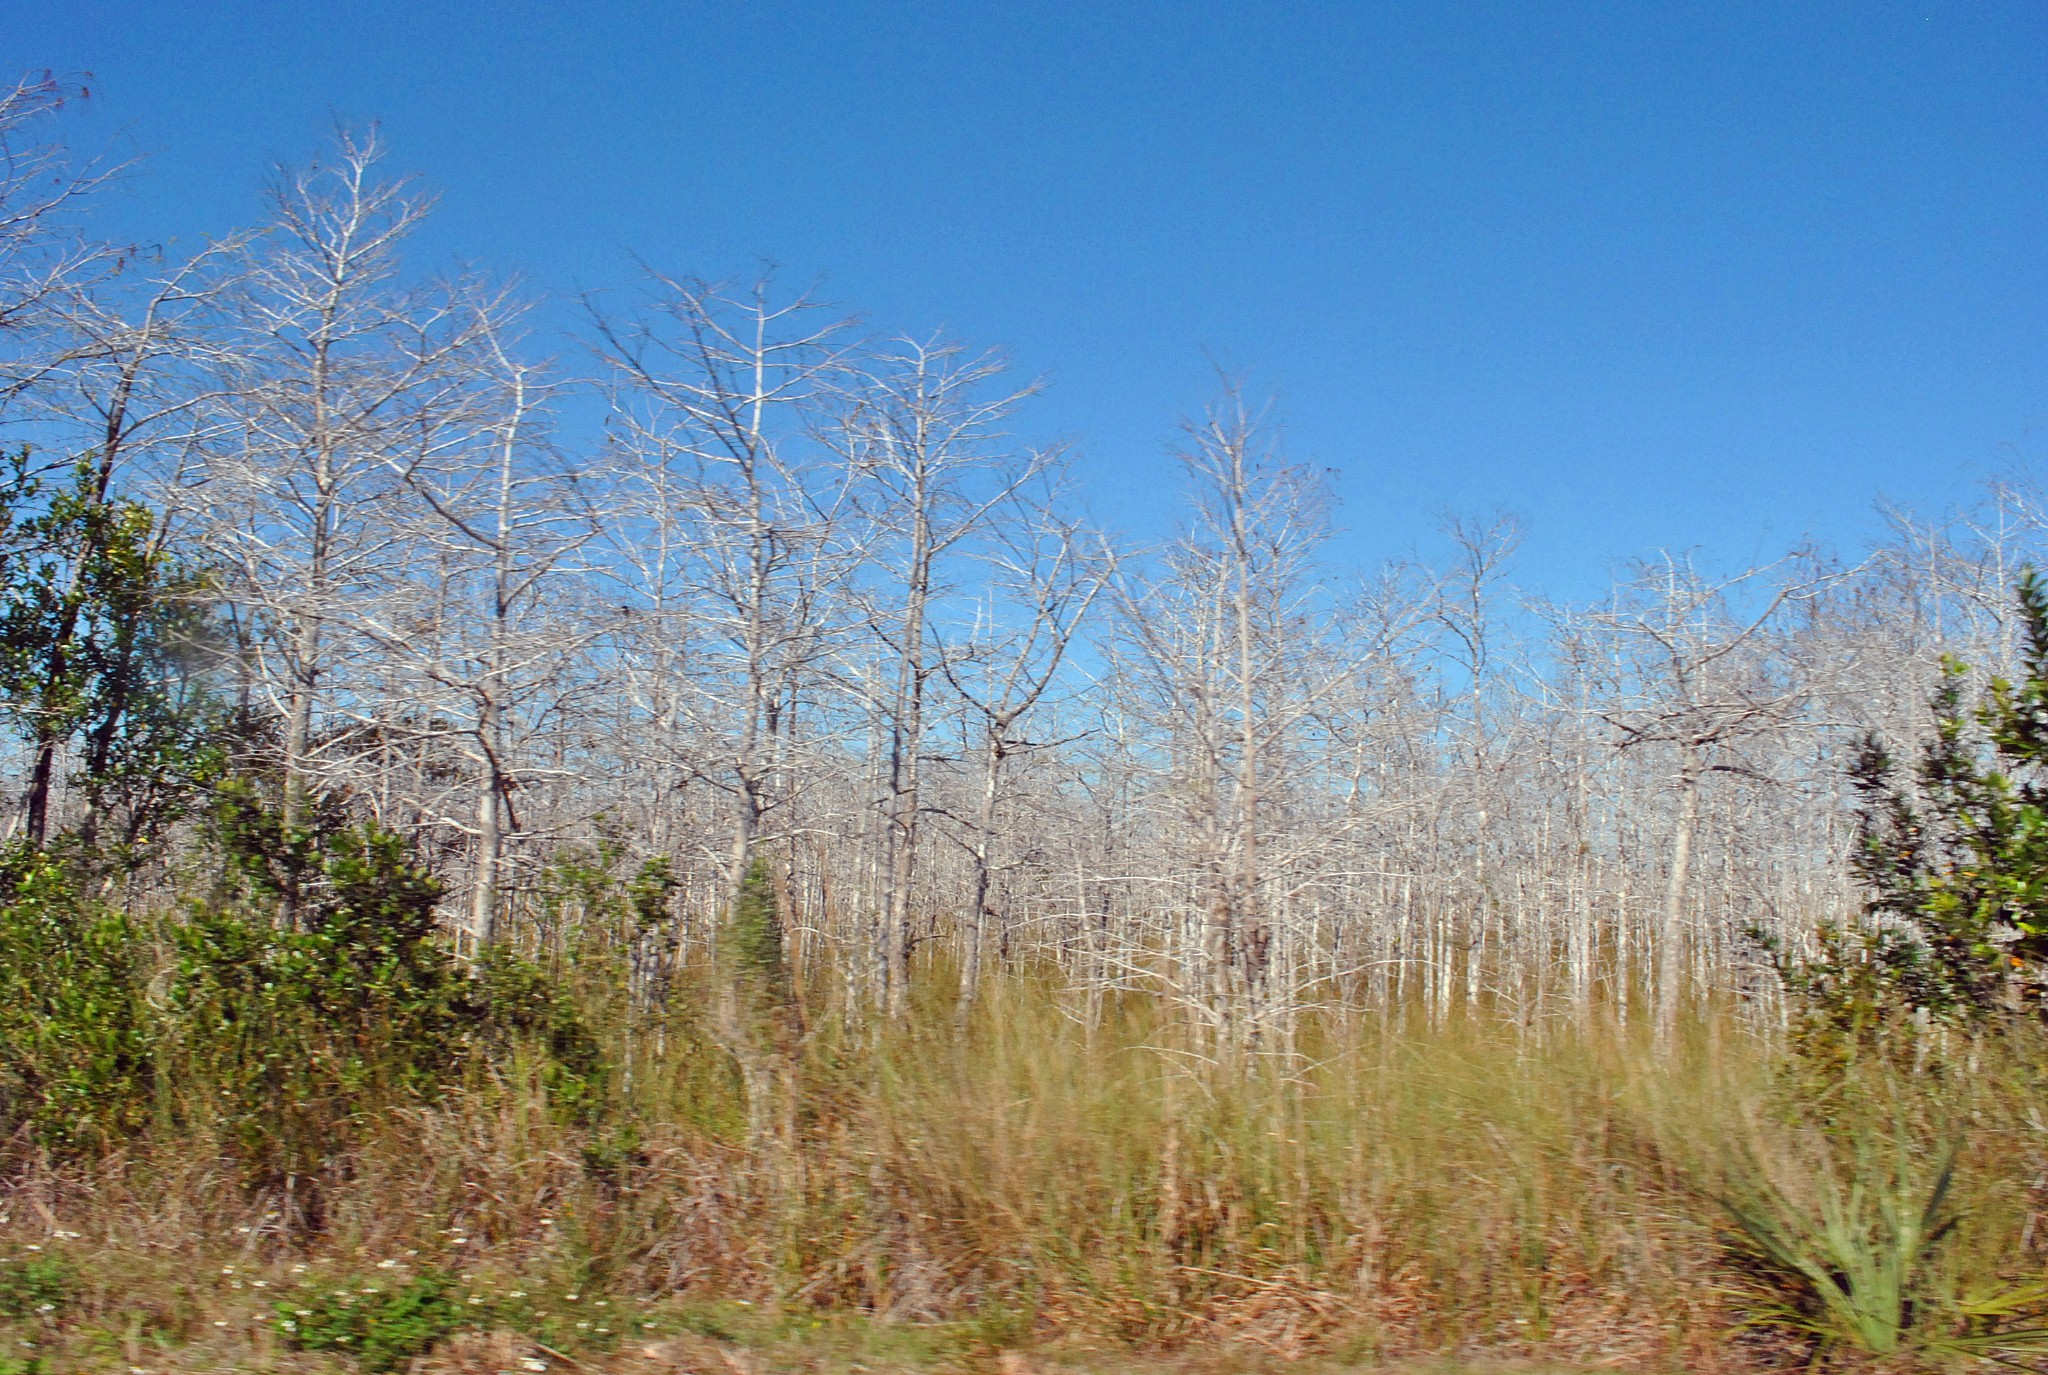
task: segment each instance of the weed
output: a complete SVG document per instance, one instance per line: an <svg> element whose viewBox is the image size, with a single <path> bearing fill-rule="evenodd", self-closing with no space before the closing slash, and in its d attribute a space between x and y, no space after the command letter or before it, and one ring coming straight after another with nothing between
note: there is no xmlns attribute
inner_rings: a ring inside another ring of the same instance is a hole
<svg viewBox="0 0 2048 1375"><path fill-rule="evenodd" d="M469 1323L446 1275L427 1271L391 1291L375 1283L354 1287L330 1287L304 1290L280 1300L274 1310L274 1328L289 1346L302 1350L351 1353L367 1372L395 1371Z"/></svg>
<svg viewBox="0 0 2048 1375"><path fill-rule="evenodd" d="M56 1257L35 1256L0 1261L0 1316L20 1319L59 1313L71 1305L76 1295L78 1276L75 1266L67 1260Z"/></svg>

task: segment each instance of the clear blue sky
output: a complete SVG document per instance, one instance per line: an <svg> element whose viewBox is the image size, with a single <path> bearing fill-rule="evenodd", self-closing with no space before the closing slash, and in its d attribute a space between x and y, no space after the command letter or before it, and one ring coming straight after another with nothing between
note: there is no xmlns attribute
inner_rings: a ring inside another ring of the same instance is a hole
<svg viewBox="0 0 2048 1375"><path fill-rule="evenodd" d="M1104 515L1145 527L1166 511L1164 439L1207 389L1205 349L1279 392L1295 453L1339 469L1345 553L1365 561L1426 543L1435 511L1505 505L1530 523L1522 580L1569 595L1594 589L1618 559L1664 544L1740 559L1809 532L1853 542L1881 491L1926 506L1958 498L2009 451L2048 453L2048 5L2025 3L1139 3L460 3L456 0L12 0L0 20L6 64L96 74L79 140L131 138L151 161L110 212L126 232L191 236L249 219L265 164L311 151L332 115L382 121L400 164L446 191L424 251L513 268L564 292L625 283L629 250L676 270L719 275L770 257L880 323L998 342L1055 383L1034 424L1079 441Z"/></svg>

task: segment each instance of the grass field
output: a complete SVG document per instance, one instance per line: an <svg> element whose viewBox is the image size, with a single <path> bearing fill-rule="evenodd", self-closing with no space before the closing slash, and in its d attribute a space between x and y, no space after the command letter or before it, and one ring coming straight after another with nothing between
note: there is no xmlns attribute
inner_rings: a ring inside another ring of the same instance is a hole
<svg viewBox="0 0 2048 1375"><path fill-rule="evenodd" d="M1291 1055L1206 1063L1160 1006L1129 1001L1090 1026L1054 987L1020 977L999 983L966 1035L936 1011L882 1037L823 1016L771 1076L753 1137L740 1078L688 1017L668 1026L599 1121L567 1122L515 1074L357 1124L356 1144L315 1176L252 1181L223 1141L160 1139L88 1162L52 1163L18 1147L0 1223L0 1372L282 1370L918 1370L1753 1369L1870 1353L1893 1360L1967 1359L1914 1341L1992 1330L2039 1279L2048 1141L2032 1044L1985 1043L1947 1061L1832 1071L1823 1083L1728 1019L1699 1021L1665 1051L1633 1029L1532 1033L1473 1022L1441 1028L1334 1017L1306 1027ZM1758 1239L1772 1235L1832 1273L1862 1275L1844 1308ZM1948 1231L1924 1246L1900 1234L1901 1217L1939 1214ZM1952 1183L1926 1207L1951 1156Z"/></svg>

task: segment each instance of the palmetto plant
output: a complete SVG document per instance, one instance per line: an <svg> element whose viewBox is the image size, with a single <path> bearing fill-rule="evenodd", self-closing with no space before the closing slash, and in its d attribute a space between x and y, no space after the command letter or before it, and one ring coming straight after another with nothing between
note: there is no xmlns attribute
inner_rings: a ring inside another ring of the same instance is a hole
<svg viewBox="0 0 2048 1375"><path fill-rule="evenodd" d="M1942 1148L1931 1170L1917 1164L1913 1144L1902 1133L1882 1147L1873 1137L1859 1137L1845 1167L1824 1158L1811 1169L1746 1151L1719 1203L1734 1229L1729 1244L1762 1284L1753 1312L1758 1323L1792 1327L1817 1339L1816 1360L1844 1347L1881 1357L1910 1352L2004 1358L2011 1354L2048 1349L2048 1330L2027 1326L2048 1292L2007 1290L1982 1298L1961 1297L1935 1255L1963 1220L1951 1201L1958 1145Z"/></svg>

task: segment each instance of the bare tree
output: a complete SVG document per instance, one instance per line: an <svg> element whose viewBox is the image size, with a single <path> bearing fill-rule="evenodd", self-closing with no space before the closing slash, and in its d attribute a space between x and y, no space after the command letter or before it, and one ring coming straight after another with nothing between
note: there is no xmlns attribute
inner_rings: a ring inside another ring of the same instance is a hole
<svg viewBox="0 0 2048 1375"><path fill-rule="evenodd" d="M69 103L89 96L85 85L44 72L27 75L0 89L0 417L6 417L9 403L40 380L67 352L60 323L94 287L120 270L125 255L118 247L87 235L79 216L90 196L119 169L95 160L76 158L58 134L54 123Z"/></svg>
<svg viewBox="0 0 2048 1375"><path fill-rule="evenodd" d="M336 727L376 720L374 695L358 695L345 670L366 656L360 613L394 591L411 558L404 546L413 535L411 474L472 443L481 421L472 359L485 339L473 283L441 281L415 285L404 280L400 250L432 205L410 180L381 178L382 146L376 135L337 130L330 156L298 169L279 169L267 188L269 215L240 263L224 361L228 436L216 446L193 499L205 524L204 540L226 565L250 632L248 650L260 690L283 723L284 817L296 825L315 777L345 770L352 734L321 726L329 712Z"/></svg>
<svg viewBox="0 0 2048 1375"><path fill-rule="evenodd" d="M1639 566L1635 577L1596 619L1604 628L1632 643L1631 681L1621 702L1605 713L1624 751L1663 746L1672 752L1676 800L1670 833L1656 981L1656 1022L1661 1037L1675 1032L1689 948L1685 901L1704 779L1715 774L1766 776L1753 751L1789 726L1811 688L1780 648L1782 612L1823 592L1835 578L1798 560L1755 568L1719 580L1702 576L1689 561L1670 555ZM1740 596L1753 588L1760 589L1752 606L1741 610Z"/></svg>
<svg viewBox="0 0 2048 1375"><path fill-rule="evenodd" d="M1166 736L1170 791L1180 811L1179 842L1191 871L1180 884L1194 903L1194 921L1181 937L1180 983L1226 1050L1257 1036L1259 1010L1269 1000L1282 874L1301 856L1285 835L1281 798L1296 756L1350 676L1346 665L1328 654L1335 625L1329 595L1313 559L1327 536L1327 494L1320 474L1282 460L1236 382L1228 380L1222 398L1188 426L1180 455L1191 506L1188 526L1164 551L1157 576L1128 578L1119 585L1122 633L1117 662L1137 706Z"/></svg>
<svg viewBox="0 0 2048 1375"><path fill-rule="evenodd" d="M862 356L837 395L841 406L829 434L848 468L861 479L860 498L874 535L863 585L866 624L883 656L881 715L884 737L883 819L887 878L878 964L885 1004L892 1016L906 1009L913 946L912 896L924 809L923 776L933 685L942 679L945 650L932 613L951 592L951 567L1006 517L1017 495L1050 461L1045 453L1013 446L1001 428L1036 387L1005 389L1002 362L991 353L971 354L951 341L903 339Z"/></svg>
<svg viewBox="0 0 2048 1375"><path fill-rule="evenodd" d="M966 933L958 1016L964 1021L979 993L991 925L1006 934L1009 920L995 904L1003 834L1001 811L1009 797L1010 765L1017 756L1064 743L1028 738L1023 727L1054 690L1091 608L1114 574L1114 559L1103 540L1060 511L1057 486L1020 505L1017 518L1004 523L986 560L986 580L971 636L957 653L940 652L939 665L962 703L964 732L978 760L979 775L967 844L972 863L972 895L965 908Z"/></svg>
<svg viewBox="0 0 2048 1375"><path fill-rule="evenodd" d="M743 290L649 273L646 309L631 318L595 312L599 353L612 378L613 467L621 504L618 566L642 598L643 624L663 647L685 639L697 648L695 708L671 701L674 660L663 648L651 689L662 717L681 712L703 733L696 773L725 794L729 808L722 911L737 902L757 842L791 799L788 756L797 700L828 646L834 597L846 571L841 522L846 498L844 473L811 439L821 390L841 363L839 342L848 322L818 318L819 307L805 296L778 302L766 278Z"/></svg>
<svg viewBox="0 0 2048 1375"><path fill-rule="evenodd" d="M517 826L514 789L534 784L543 768L520 743L576 685L570 665L594 637L587 610L565 596L578 554L596 533L582 491L549 442L548 409L558 389L542 366L522 358L510 313L486 302L478 307L474 427L469 444L444 448L407 468L406 481L417 496L414 568L404 591L365 611L364 632L418 687L411 693L421 730L450 739L468 759L473 782L468 820L441 809L435 820L464 834L471 847L469 931L478 949L494 944L508 826Z"/></svg>

